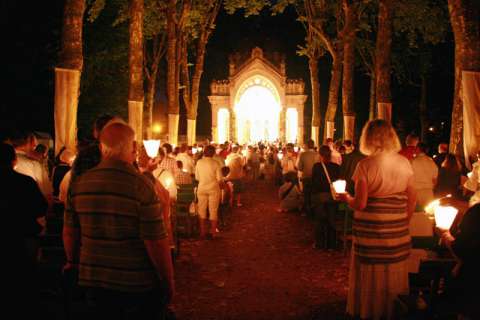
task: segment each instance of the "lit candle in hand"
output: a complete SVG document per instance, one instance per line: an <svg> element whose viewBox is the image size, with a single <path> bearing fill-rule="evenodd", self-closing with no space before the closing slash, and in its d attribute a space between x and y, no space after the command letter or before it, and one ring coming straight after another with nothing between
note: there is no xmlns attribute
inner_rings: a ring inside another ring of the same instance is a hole
<svg viewBox="0 0 480 320"><path fill-rule="evenodd" d="M341 193L346 193L345 188L346 190L346 181L344 180L337 180L333 182L333 185L336 193L343 194Z"/></svg>
<svg viewBox="0 0 480 320"><path fill-rule="evenodd" d="M153 159L154 158L158 155L158 153L160 145L160 140L143 140L143 142L146 152L149 157Z"/></svg>
<svg viewBox="0 0 480 320"><path fill-rule="evenodd" d="M458 212L459 211L455 208L450 206L437 206L434 208L435 222L437 227L442 230L449 230L453 223Z"/></svg>

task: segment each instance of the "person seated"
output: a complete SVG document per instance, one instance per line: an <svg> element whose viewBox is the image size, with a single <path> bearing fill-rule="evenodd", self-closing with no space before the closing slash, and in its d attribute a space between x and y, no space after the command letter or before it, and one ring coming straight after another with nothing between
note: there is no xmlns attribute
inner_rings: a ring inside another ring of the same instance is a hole
<svg viewBox="0 0 480 320"><path fill-rule="evenodd" d="M189 185L193 183L191 175L185 170L183 168L183 162L179 160L176 161L176 162L178 170L176 170L175 177L175 181L177 185Z"/></svg>
<svg viewBox="0 0 480 320"><path fill-rule="evenodd" d="M302 193L298 181L297 176L295 172L287 172L284 177L284 181L283 185L279 189L278 193L280 200L280 208L277 210L280 212L286 212L291 211L300 210L303 202Z"/></svg>
<svg viewBox="0 0 480 320"><path fill-rule="evenodd" d="M457 264L452 271L452 278L445 291L449 300L458 308L458 312L467 319L480 319L480 310L478 306L480 299L480 272L479 274L480 266L480 204L477 203L466 211L454 236L448 231L442 231L441 239L443 243L457 260Z"/></svg>

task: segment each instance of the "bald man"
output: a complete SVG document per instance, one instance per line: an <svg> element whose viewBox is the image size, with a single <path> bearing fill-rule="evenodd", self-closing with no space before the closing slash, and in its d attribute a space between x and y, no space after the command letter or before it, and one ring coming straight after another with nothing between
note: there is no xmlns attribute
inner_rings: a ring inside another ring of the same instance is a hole
<svg viewBox="0 0 480 320"><path fill-rule="evenodd" d="M162 301L169 302L174 292L174 277L169 245L162 213L164 206L157 196L153 184L132 165L136 158L136 144L134 140L134 131L127 125L120 123L114 123L105 127L100 133L100 147L102 159L99 165L80 176L72 184L66 206L64 228L64 243L67 259L66 270L79 266L79 285L85 287L89 296L96 302L96 314L101 318L124 318L128 311L128 319L153 319L162 313Z"/></svg>

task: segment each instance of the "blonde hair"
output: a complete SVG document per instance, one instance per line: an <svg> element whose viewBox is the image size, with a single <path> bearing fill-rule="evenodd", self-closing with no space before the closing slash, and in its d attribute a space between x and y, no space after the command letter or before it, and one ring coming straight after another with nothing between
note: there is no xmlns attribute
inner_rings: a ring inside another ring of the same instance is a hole
<svg viewBox="0 0 480 320"><path fill-rule="evenodd" d="M377 120L372 120L366 123L362 130L362 133L360 139L360 150L363 154L367 155L371 155L380 152L397 152L401 150L401 146L400 141L394 129L389 122L379 119L375 119Z"/></svg>

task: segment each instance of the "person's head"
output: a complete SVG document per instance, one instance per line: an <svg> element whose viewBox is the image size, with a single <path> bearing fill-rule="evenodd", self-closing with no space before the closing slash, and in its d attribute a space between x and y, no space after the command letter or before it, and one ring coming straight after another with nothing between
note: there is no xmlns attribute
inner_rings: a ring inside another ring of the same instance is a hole
<svg viewBox="0 0 480 320"><path fill-rule="evenodd" d="M188 145L185 143L183 143L180 147L180 153L186 153L188 150Z"/></svg>
<svg viewBox="0 0 480 320"><path fill-rule="evenodd" d="M203 151L203 155L206 157L213 157L215 154L215 147L211 145L207 145L204 149Z"/></svg>
<svg viewBox="0 0 480 320"><path fill-rule="evenodd" d="M342 145L338 148L338 152L343 155L346 154L346 147L343 145Z"/></svg>
<svg viewBox="0 0 480 320"><path fill-rule="evenodd" d="M0 168L5 169L5 168L12 169L14 168L16 161L16 155L15 148L10 144L4 143L0 143Z"/></svg>
<svg viewBox="0 0 480 320"><path fill-rule="evenodd" d="M405 141L406 145L407 146L411 146L416 147L419 142L419 138L416 134L412 133L408 135L407 136Z"/></svg>
<svg viewBox="0 0 480 320"><path fill-rule="evenodd" d="M314 141L311 139L309 139L306 144L307 148L309 149L313 149L315 145Z"/></svg>
<svg viewBox="0 0 480 320"><path fill-rule="evenodd" d="M178 160L176 162L177 168L181 171L183 168L183 162Z"/></svg>
<svg viewBox="0 0 480 320"><path fill-rule="evenodd" d="M46 157L48 152L48 147L43 144L37 144L34 150L36 153L42 157Z"/></svg>
<svg viewBox="0 0 480 320"><path fill-rule="evenodd" d="M134 130L128 125L120 123L115 123L105 127L100 134L100 148L102 155L102 159L117 159L128 163L132 163L136 160L137 148L134 139L135 135Z"/></svg>
<svg viewBox="0 0 480 320"><path fill-rule="evenodd" d="M360 139L360 150L363 154L367 155L371 155L380 152L397 152L401 150L401 145L398 137L394 129L390 123L384 120L380 119L375 119L377 120L372 120L366 123L362 130L362 133Z"/></svg>
<svg viewBox="0 0 480 320"><path fill-rule="evenodd" d="M321 157L323 162L330 162L331 160L331 156L332 152L331 148L327 145L322 145L319 150L319 153Z"/></svg>
<svg viewBox="0 0 480 320"><path fill-rule="evenodd" d="M19 131L15 133L11 139L12 144L15 149L21 150L27 152L33 152L37 144L37 140L33 132L25 131Z"/></svg>
<svg viewBox="0 0 480 320"><path fill-rule="evenodd" d="M461 166L460 165L457 159L453 154L450 153L446 155L444 160L441 165L442 168L453 171L460 171Z"/></svg>
<svg viewBox="0 0 480 320"><path fill-rule="evenodd" d="M332 138L327 138L325 141L325 145L330 146L328 147L333 148L334 142Z"/></svg>
<svg viewBox="0 0 480 320"><path fill-rule="evenodd" d="M171 144L167 143L164 143L162 146L164 150L167 155L171 154L173 149Z"/></svg>
<svg viewBox="0 0 480 320"><path fill-rule="evenodd" d="M440 143L438 146L438 152L439 154L448 153L448 144L446 143Z"/></svg>
<svg viewBox="0 0 480 320"><path fill-rule="evenodd" d="M345 153L348 154L354 151L355 147L351 140L345 140L343 143L344 148L345 146Z"/></svg>
<svg viewBox="0 0 480 320"><path fill-rule="evenodd" d="M420 141L417 145L418 153L422 153L426 154L428 151L428 147L425 143L421 142Z"/></svg>
<svg viewBox="0 0 480 320"><path fill-rule="evenodd" d="M232 153L238 153L239 150L239 146L238 145L234 145L232 148Z"/></svg>
<svg viewBox="0 0 480 320"><path fill-rule="evenodd" d="M295 172L288 172L284 177L284 181L287 182L295 184L297 183L297 176Z"/></svg>
<svg viewBox="0 0 480 320"><path fill-rule="evenodd" d="M228 176L230 172L230 168L227 166L223 166L221 169L221 173L223 177L227 177Z"/></svg>

